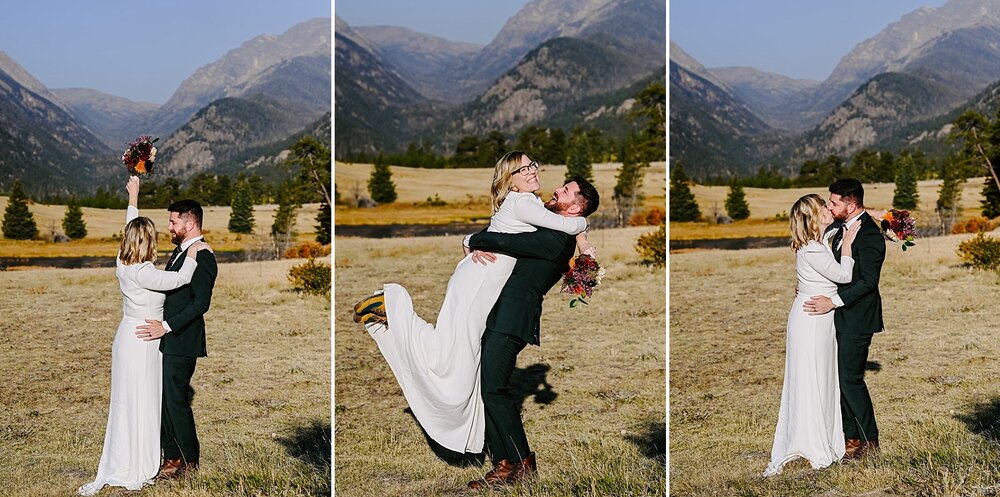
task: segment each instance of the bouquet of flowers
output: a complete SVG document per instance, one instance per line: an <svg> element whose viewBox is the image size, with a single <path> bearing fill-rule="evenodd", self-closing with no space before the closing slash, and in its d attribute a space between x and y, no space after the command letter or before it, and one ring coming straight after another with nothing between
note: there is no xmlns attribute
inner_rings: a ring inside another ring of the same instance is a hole
<svg viewBox="0 0 1000 497"><path fill-rule="evenodd" d="M891 241L896 242L902 242L901 248L905 252L908 247L916 245L913 241L915 236L915 219L911 217L908 210L900 210L892 209L885 211L880 220L881 228L886 238Z"/></svg>
<svg viewBox="0 0 1000 497"><path fill-rule="evenodd" d="M596 259L586 254L580 254L569 261L570 270L563 274L562 286L560 292L577 296L570 301L569 307L575 307L576 303L588 304L584 299L590 297L605 275L605 269L599 265Z"/></svg>
<svg viewBox="0 0 1000 497"><path fill-rule="evenodd" d="M130 175L153 174L153 165L155 161L157 149L153 145L159 138L151 139L152 137L148 135L141 135L131 142L127 150L123 153L122 162L127 168Z"/></svg>

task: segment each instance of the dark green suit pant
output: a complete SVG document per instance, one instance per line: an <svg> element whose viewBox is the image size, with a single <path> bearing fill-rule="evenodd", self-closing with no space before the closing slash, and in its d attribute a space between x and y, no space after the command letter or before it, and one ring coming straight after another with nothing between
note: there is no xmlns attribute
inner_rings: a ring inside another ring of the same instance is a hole
<svg viewBox="0 0 1000 497"><path fill-rule="evenodd" d="M161 446L165 459L183 458L185 462L199 462L200 446L197 438L191 402L194 393L189 383L195 371L196 357L163 355L163 366L162 370L163 394L161 414Z"/></svg>
<svg viewBox="0 0 1000 497"><path fill-rule="evenodd" d="M524 341L516 337L500 333L487 329L482 337L481 360L481 389L485 412L485 440L494 463L506 459L514 463L519 462L530 453L517 402L509 387L509 381L515 368L517 356L526 345Z"/></svg>
<svg viewBox="0 0 1000 497"><path fill-rule="evenodd" d="M838 331L836 335L838 347L838 368L841 393L841 406L845 439L878 440L878 433L872 401L864 379L865 367L867 363L869 349L873 334L842 333Z"/></svg>

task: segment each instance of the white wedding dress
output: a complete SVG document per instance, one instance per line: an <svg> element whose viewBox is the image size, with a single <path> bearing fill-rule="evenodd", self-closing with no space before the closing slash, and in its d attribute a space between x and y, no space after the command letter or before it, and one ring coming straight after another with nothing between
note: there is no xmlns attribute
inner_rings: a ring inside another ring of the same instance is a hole
<svg viewBox="0 0 1000 497"><path fill-rule="evenodd" d="M513 269L516 259L499 253L495 262L484 266L473 262L470 254L460 261L448 283L445 297L435 325L428 323L415 313L410 296L404 287L396 284L387 284L383 286L388 326L372 324L365 325L393 372L414 415L428 435L438 443L452 451L482 453L484 442L485 418L480 389L480 347L488 316ZM581 217L565 217L548 211L535 194L511 192L491 219L489 232L518 233L535 231L537 226L574 234L586 230L586 220Z"/></svg>
<svg viewBox="0 0 1000 497"><path fill-rule="evenodd" d="M779 474L785 464L799 457L807 459L813 468L820 469L840 460L845 452L845 442L842 424L836 342L833 311L812 317L802 309L804 304L813 295L834 296L837 291L836 283L851 282L854 259L846 256L837 263L830 248L826 244L812 240L796 252L796 265L798 292L789 313L786 335L786 360L780 407L770 462L765 471L764 476Z"/></svg>
<svg viewBox="0 0 1000 497"><path fill-rule="evenodd" d="M110 403L103 450L95 480L79 488L80 495L96 495L105 485L120 486L135 491L152 482L159 469L160 449L161 380L162 360L158 340L144 341L135 335L137 326L145 324L145 319L162 320L165 294L159 292L177 288L189 283L198 263L181 252L178 257L186 257L179 272L157 270L150 261L125 266L116 256L116 274L124 301L122 319L113 340ZM138 217L138 210L130 205L127 210L126 222Z"/></svg>

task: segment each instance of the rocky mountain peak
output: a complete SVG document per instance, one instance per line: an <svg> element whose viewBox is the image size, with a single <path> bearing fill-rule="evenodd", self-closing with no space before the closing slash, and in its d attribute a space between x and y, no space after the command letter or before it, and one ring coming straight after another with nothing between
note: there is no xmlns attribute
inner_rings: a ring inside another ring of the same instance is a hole
<svg viewBox="0 0 1000 497"><path fill-rule="evenodd" d="M48 88L29 73L25 69L6 53L0 49L0 71L4 72L21 86L47 99L57 106L65 111L70 112L69 107L54 94L50 92Z"/></svg>
<svg viewBox="0 0 1000 497"><path fill-rule="evenodd" d="M286 60L305 55L330 54L331 47L329 18L317 18L294 25L281 35L265 34L244 42L241 46L228 52L217 60L200 68L183 82L157 115L155 119L158 132L166 134L174 130L206 104L225 95L227 88L248 83L272 66Z"/></svg>

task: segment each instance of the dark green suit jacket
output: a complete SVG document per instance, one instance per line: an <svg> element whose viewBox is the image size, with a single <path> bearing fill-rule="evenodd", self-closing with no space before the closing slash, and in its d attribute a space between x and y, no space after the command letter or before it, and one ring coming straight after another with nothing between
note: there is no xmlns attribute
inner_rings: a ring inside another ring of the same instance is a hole
<svg viewBox="0 0 1000 497"><path fill-rule="evenodd" d="M196 258L198 265L189 284L167 292L164 307L164 320L173 330L162 337L159 349L163 354L190 357L206 357L207 353L204 315L209 309L215 280L218 272L217 263L213 254L207 250L199 251ZM166 270L178 272L186 255L182 254Z"/></svg>
<svg viewBox="0 0 1000 497"><path fill-rule="evenodd" d="M487 320L487 329L520 338L527 343L540 345L540 324L543 296L561 277L568 268L568 263L576 248L575 237L562 232L539 227L535 232L513 234L482 232L471 236L469 243L471 249L502 253L518 258L515 266Z"/></svg>
<svg viewBox="0 0 1000 497"><path fill-rule="evenodd" d="M861 226L852 246L852 251L855 262L851 283L837 284L838 294L845 304L836 309L834 319L836 329L841 333L868 334L880 332L884 329L882 310L882 302L878 287L880 278L881 268L885 258L885 239L879 226L867 213L863 213L860 218ZM841 257L841 250L834 248L835 259L839 262Z"/></svg>

